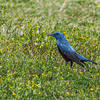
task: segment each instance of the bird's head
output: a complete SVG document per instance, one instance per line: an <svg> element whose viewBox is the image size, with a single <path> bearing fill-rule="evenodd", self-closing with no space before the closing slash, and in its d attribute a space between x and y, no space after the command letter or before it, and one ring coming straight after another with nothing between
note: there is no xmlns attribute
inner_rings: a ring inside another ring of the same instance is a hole
<svg viewBox="0 0 100 100"><path fill-rule="evenodd" d="M63 34L59 32L56 32L52 34L48 34L49 36L53 36L54 37L58 40L60 40L64 38L64 35Z"/></svg>

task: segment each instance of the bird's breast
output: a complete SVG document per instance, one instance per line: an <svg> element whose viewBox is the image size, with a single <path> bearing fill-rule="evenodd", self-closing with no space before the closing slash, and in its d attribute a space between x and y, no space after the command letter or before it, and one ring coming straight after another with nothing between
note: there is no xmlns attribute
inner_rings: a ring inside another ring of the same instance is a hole
<svg viewBox="0 0 100 100"><path fill-rule="evenodd" d="M59 46L57 45L59 51L62 56L65 60L66 61L70 61L70 60L60 49L60 44Z"/></svg>

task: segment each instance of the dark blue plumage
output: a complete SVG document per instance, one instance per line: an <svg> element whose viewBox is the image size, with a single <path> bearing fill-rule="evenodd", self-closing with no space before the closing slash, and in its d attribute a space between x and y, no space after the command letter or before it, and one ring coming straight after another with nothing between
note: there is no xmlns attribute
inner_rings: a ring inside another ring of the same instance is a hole
<svg viewBox="0 0 100 100"><path fill-rule="evenodd" d="M54 36L56 38L57 42L57 47L61 55L62 55L66 62L66 66L70 60L71 64L71 68L73 64L73 62L75 62L82 66L83 67L85 66L82 64L85 64L84 61L89 61L95 64L98 64L84 57L77 53L74 49L69 43L63 34L59 32L54 32L56 33L50 34L47 35Z"/></svg>

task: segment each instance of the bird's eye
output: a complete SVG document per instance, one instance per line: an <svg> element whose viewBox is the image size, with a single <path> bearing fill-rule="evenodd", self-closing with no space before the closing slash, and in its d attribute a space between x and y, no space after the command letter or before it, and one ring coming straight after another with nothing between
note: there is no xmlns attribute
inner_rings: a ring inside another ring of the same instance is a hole
<svg viewBox="0 0 100 100"><path fill-rule="evenodd" d="M58 33L55 35L60 35Z"/></svg>

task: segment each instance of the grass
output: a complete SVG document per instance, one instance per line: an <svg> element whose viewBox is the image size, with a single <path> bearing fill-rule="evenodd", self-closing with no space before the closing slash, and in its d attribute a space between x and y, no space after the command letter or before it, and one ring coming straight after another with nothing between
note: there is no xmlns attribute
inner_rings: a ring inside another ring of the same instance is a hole
<svg viewBox="0 0 100 100"><path fill-rule="evenodd" d="M0 58L0 100L56 100L60 100L64 99L69 100L96 100L100 98L100 40L100 4L99 0L58 0L28 0L0 0ZM68 40L70 44L74 47L77 52L91 60L92 60L98 63L97 65L92 64L89 61L84 69L80 66L78 64L74 63L72 70L69 63L66 67L65 62L59 53L57 49L56 43L56 39L52 37L48 37L47 34L59 31L63 33Z"/></svg>

